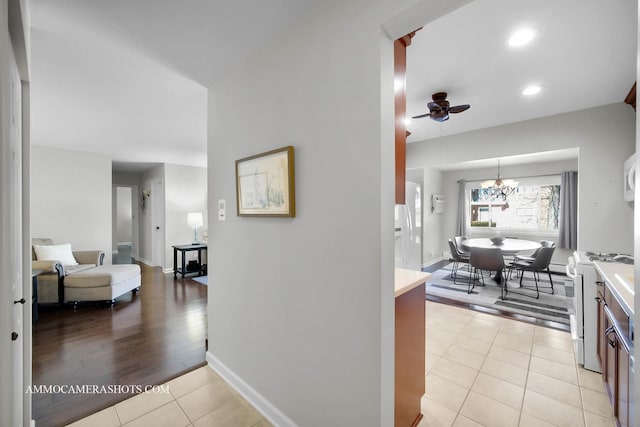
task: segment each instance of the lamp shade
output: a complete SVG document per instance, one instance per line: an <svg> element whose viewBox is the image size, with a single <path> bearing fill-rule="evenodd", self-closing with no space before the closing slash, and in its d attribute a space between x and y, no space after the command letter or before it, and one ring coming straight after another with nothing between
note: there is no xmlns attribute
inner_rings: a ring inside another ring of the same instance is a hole
<svg viewBox="0 0 640 427"><path fill-rule="evenodd" d="M201 212L190 212L192 213L188 213L187 220L188 225L193 228L197 228L198 227L203 226L203 216Z"/></svg>

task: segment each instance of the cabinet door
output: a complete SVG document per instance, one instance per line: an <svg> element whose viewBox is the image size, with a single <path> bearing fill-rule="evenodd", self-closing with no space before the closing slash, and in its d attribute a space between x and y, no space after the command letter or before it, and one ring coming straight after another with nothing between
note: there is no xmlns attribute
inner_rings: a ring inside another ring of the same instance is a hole
<svg viewBox="0 0 640 427"><path fill-rule="evenodd" d="M605 357L606 347L605 332L606 328L605 324L606 320L606 315L604 311L605 302L602 294L598 292L598 296L596 299L596 303L598 304L597 311L597 354L600 365L601 371L605 379L606 377L606 370Z"/></svg>
<svg viewBox="0 0 640 427"><path fill-rule="evenodd" d="M617 346L617 373L616 396L616 400L615 417L616 415L620 427L629 427L629 351L623 343L619 339L616 348Z"/></svg>
<svg viewBox="0 0 640 427"><path fill-rule="evenodd" d="M617 360L616 360L618 341L616 332L611 326L608 318L606 318L605 324L607 328L605 332L605 343L606 347L605 352L605 369L603 372L605 381L605 385L613 408L614 406L617 399L616 392Z"/></svg>

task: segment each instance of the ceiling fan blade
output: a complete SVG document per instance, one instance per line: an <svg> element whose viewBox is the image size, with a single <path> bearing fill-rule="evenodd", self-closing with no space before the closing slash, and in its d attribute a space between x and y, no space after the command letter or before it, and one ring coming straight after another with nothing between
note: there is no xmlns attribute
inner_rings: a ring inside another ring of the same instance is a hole
<svg viewBox="0 0 640 427"><path fill-rule="evenodd" d="M428 113L426 114L419 115L417 116L413 116L412 119L416 119L421 118L428 117L432 114Z"/></svg>
<svg viewBox="0 0 640 427"><path fill-rule="evenodd" d="M449 108L449 113L459 113L465 111L470 108L470 105L468 104L463 104L465 105L460 105L454 106Z"/></svg>
<svg viewBox="0 0 640 427"><path fill-rule="evenodd" d="M427 105L427 106L431 112L435 111L439 111L442 110L442 106L435 102L429 102Z"/></svg>

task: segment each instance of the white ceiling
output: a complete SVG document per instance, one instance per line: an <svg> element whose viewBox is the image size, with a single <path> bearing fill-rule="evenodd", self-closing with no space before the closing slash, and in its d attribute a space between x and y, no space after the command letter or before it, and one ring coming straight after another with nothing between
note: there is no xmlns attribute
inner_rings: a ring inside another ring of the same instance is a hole
<svg viewBox="0 0 640 427"><path fill-rule="evenodd" d="M416 33L407 52L407 117L428 113L427 103L435 92L448 92L451 105L470 104L471 108L465 112L451 115L448 121L439 123L427 118L415 119L407 126L411 134L407 142L420 141L520 121L619 102L625 98L636 78L637 2L628 0L614 1L590 0L547 0L525 1L501 0L477 0L426 26ZM506 42L513 31L523 25L539 29L539 35L530 45L511 49ZM542 84L544 90L536 96L524 97L520 92L530 83Z"/></svg>
<svg viewBox="0 0 640 427"><path fill-rule="evenodd" d="M578 159L579 148L572 148L550 151L524 154L520 155L504 156L499 158L489 158L441 165L436 168L445 171L461 170L487 168L496 168L499 159L501 166L554 162L573 159Z"/></svg>
<svg viewBox="0 0 640 427"><path fill-rule="evenodd" d="M254 50L307 8L314 0L192 0L185 2L170 0L29 0L32 18L31 101L32 127L31 140L33 144L100 153L122 162L162 162L206 166L207 89L237 65Z"/></svg>
<svg viewBox="0 0 640 427"><path fill-rule="evenodd" d="M174 0L29 0L32 14L31 136L32 144L101 153L119 162L162 162L206 166L206 123L207 87L215 87L216 82L287 23L306 11L315 0L192 0L180 3ZM408 52L407 92L407 115L423 114L433 92L447 90L452 105L470 103L471 109L439 124L427 118L412 121L410 142L621 101L635 80L636 2L629 0L604 1L600 0L538 0L531 2L507 0L478 0L426 26L417 33ZM542 33L530 46L516 50L506 47L506 40L512 30L523 24L536 26ZM539 96L525 100L519 93L525 84L536 81L545 87Z"/></svg>

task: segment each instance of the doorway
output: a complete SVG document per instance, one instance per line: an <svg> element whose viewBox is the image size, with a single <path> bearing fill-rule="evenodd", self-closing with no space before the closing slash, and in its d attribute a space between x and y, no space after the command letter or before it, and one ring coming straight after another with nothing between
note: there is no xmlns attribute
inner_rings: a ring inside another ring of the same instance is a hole
<svg viewBox="0 0 640 427"><path fill-rule="evenodd" d="M135 185L113 185L113 192L112 234L112 260L113 264L130 264L137 258L138 250L139 229L138 218L138 187Z"/></svg>

